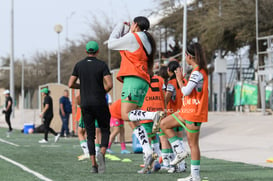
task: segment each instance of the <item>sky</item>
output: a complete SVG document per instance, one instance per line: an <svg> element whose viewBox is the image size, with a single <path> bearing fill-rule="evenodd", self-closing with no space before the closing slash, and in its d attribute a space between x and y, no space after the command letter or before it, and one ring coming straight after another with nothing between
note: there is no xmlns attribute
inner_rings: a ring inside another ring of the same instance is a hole
<svg viewBox="0 0 273 181"><path fill-rule="evenodd" d="M147 16L149 12L146 10L155 8L156 6L153 0L139 0L135 1L129 0L42 0L14 0L14 53L15 59L23 57L27 59L35 55L36 52L40 52L57 51L58 47L58 35L54 30L55 25L60 24L62 25L63 29L60 35L60 44L61 48L66 47L66 37L70 40L80 40L82 34L91 33L87 24L90 23L91 14L95 14L99 17L105 14L111 19L114 24L125 20L132 19L136 16L142 15ZM11 48L11 0L0 0L0 57L5 57L9 56Z"/></svg>

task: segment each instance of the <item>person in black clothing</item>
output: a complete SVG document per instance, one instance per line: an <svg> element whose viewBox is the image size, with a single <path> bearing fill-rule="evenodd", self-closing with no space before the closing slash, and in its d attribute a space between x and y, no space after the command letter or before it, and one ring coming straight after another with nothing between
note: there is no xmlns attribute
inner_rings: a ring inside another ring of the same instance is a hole
<svg viewBox="0 0 273 181"><path fill-rule="evenodd" d="M111 75L108 67L106 63L96 58L99 51L98 43L94 41L91 41L86 44L86 52L88 55L86 58L78 62L75 66L72 74L69 80L68 87L76 89L80 89L81 108L82 112L83 119L87 133L87 139L89 152L92 163L92 173L103 173L105 170L105 153L108 146L110 131L110 114L109 110L108 105L105 100L105 94L111 90L113 85ZM101 132L101 147L100 151L97 156L98 162L98 166L95 157L95 146L94 142L95 138L95 122L96 118ZM77 79L79 79L81 83L76 83Z"/></svg>
<svg viewBox="0 0 273 181"><path fill-rule="evenodd" d="M13 101L10 95L10 91L9 90L5 90L4 93L6 98L5 105L5 111L4 109L2 113L5 114L5 118L6 122L7 123L9 127L9 131L7 132L11 132L13 130L11 126L10 118L12 111L12 107Z"/></svg>
<svg viewBox="0 0 273 181"><path fill-rule="evenodd" d="M40 116L43 120L44 126L44 139L40 140L39 143L48 143L48 132L51 132L54 136L55 134L55 142L57 142L60 136L60 134L57 134L51 127L50 129L50 124L52 120L53 116L53 105L51 95L50 97L48 88L43 88L41 91L43 98L44 96L44 100L43 104L44 108L43 108L41 113Z"/></svg>

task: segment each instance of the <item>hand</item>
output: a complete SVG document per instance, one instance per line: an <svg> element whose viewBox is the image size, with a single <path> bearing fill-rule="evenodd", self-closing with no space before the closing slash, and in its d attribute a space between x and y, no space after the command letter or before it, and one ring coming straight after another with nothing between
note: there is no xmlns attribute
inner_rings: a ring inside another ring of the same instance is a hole
<svg viewBox="0 0 273 181"><path fill-rule="evenodd" d="M182 75L183 71L181 66L181 68L179 67L173 72L176 74L176 78L179 80L183 80L185 78L186 74Z"/></svg>
<svg viewBox="0 0 273 181"><path fill-rule="evenodd" d="M2 110L2 114L6 114L6 110Z"/></svg>
<svg viewBox="0 0 273 181"><path fill-rule="evenodd" d="M65 112L62 112L62 116L64 117L65 116Z"/></svg>
<svg viewBox="0 0 273 181"><path fill-rule="evenodd" d="M41 112L40 114L40 118L43 118L43 114L45 113Z"/></svg>
<svg viewBox="0 0 273 181"><path fill-rule="evenodd" d="M122 23L124 24L123 28L122 35L123 36L129 32L130 30L130 22L126 22Z"/></svg>

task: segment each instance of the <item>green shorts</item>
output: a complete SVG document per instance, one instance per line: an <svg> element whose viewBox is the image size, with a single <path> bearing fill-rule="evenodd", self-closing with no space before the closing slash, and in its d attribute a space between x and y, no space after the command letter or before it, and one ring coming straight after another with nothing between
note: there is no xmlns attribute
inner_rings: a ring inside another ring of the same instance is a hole
<svg viewBox="0 0 273 181"><path fill-rule="evenodd" d="M85 128L83 119L82 118L82 114L79 121L79 127L81 128Z"/></svg>
<svg viewBox="0 0 273 181"><path fill-rule="evenodd" d="M79 121L79 127L81 128L85 128L84 122L82 118L82 115ZM98 128L99 128L97 120L95 120L95 127Z"/></svg>
<svg viewBox="0 0 273 181"><path fill-rule="evenodd" d="M144 99L149 88L149 84L144 80L138 77L132 76L125 76L123 80L123 85L121 97L122 102L127 102L136 104L140 107L142 107L144 100ZM125 100L128 96L129 100Z"/></svg>
<svg viewBox="0 0 273 181"><path fill-rule="evenodd" d="M183 127L176 127L172 129L176 132L179 132L183 130ZM159 136L165 136L165 133L163 132L161 128L160 127Z"/></svg>
<svg viewBox="0 0 273 181"><path fill-rule="evenodd" d="M196 133L200 131L198 130L191 130L187 128L185 124L180 121L178 117L177 118L175 114L171 114L171 115L183 128L187 131L191 133ZM200 122L193 122L186 120L185 119L185 123L188 124L194 124L196 126L201 126L202 123Z"/></svg>
<svg viewBox="0 0 273 181"><path fill-rule="evenodd" d="M195 126L201 126L202 122L193 122L186 120L185 119L185 123L190 124L195 124Z"/></svg>

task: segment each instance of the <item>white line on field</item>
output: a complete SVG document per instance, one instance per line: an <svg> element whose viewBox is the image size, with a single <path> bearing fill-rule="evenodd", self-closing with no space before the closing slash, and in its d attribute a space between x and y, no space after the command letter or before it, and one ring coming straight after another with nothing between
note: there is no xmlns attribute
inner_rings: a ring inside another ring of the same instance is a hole
<svg viewBox="0 0 273 181"><path fill-rule="evenodd" d="M2 155L0 155L0 158L7 161L8 162L9 162L19 167L25 171L30 173L42 180L47 181L52 181L52 180L46 177L39 173L34 171L23 165L4 156Z"/></svg>
<svg viewBox="0 0 273 181"><path fill-rule="evenodd" d="M41 147L61 147L61 145L41 145Z"/></svg>
<svg viewBox="0 0 273 181"><path fill-rule="evenodd" d="M0 142L6 143L14 146L18 147L20 146L16 144L2 139L0 139Z"/></svg>

